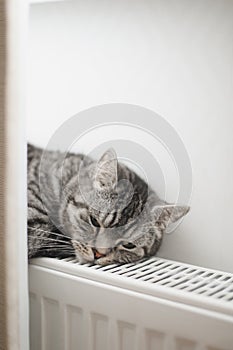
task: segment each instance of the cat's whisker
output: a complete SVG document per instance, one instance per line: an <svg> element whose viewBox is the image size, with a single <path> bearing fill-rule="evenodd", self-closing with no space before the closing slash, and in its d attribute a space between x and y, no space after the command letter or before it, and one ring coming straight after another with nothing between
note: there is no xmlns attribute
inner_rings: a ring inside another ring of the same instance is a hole
<svg viewBox="0 0 233 350"><path fill-rule="evenodd" d="M39 243L38 241L32 246L47 246L62 247L66 249L73 249L72 245L64 245L59 243L58 245L56 242L42 242L43 244L39 244L41 243L41 240ZM52 244L49 244L50 243Z"/></svg>
<svg viewBox="0 0 233 350"><path fill-rule="evenodd" d="M71 243L72 242L69 242L57 239L46 237L42 237L38 236L36 237L32 235L28 235L28 237L34 238L36 240L48 241L53 242L63 243L65 245L69 245L70 247Z"/></svg>
<svg viewBox="0 0 233 350"><path fill-rule="evenodd" d="M67 247L65 247L57 245L42 245L44 246L38 245L34 245L33 247L37 249L45 249L56 250L63 251L72 252L73 254L74 250L75 249L69 248L71 249L67 249Z"/></svg>
<svg viewBox="0 0 233 350"><path fill-rule="evenodd" d="M58 247L62 247L66 249L73 249L72 245L66 245L60 244L62 243L57 244L53 242L43 242L43 244L40 244L42 243L35 240L35 246L39 246L38 245L45 247L45 246Z"/></svg>
<svg viewBox="0 0 233 350"><path fill-rule="evenodd" d="M71 237L62 233L50 232L51 236L52 235L63 237L70 239L71 239Z"/></svg>
<svg viewBox="0 0 233 350"><path fill-rule="evenodd" d="M36 236L32 234L28 234L29 237L36 238L42 238L40 239L44 238L53 240L57 240L57 241L59 240L63 242L70 242L71 240L71 238L68 239L68 238L62 236L62 238L64 238L64 241L63 239L62 240L60 236L58 237L57 238L52 236L53 237L45 236Z"/></svg>
<svg viewBox="0 0 233 350"><path fill-rule="evenodd" d="M31 230L36 230L42 232L49 233L49 234L63 237L71 239L71 237L67 235L63 234L50 231L34 227L29 226L27 227Z"/></svg>

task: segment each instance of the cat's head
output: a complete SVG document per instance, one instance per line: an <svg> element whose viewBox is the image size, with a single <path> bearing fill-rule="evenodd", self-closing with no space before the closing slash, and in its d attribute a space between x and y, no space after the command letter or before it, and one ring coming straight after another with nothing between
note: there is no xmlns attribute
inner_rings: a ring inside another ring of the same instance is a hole
<svg viewBox="0 0 233 350"><path fill-rule="evenodd" d="M89 162L80 169L78 177L74 177L70 182L66 198L66 205L62 206L61 215L65 232L71 236L76 255L81 263L91 262L103 265L114 263L127 263L137 261L149 256L155 255L162 241L163 234L169 224L177 221L189 211L189 207L183 206L171 205L164 202L154 193L140 177L123 165L118 163L115 151L111 149L104 153L98 162Z"/></svg>

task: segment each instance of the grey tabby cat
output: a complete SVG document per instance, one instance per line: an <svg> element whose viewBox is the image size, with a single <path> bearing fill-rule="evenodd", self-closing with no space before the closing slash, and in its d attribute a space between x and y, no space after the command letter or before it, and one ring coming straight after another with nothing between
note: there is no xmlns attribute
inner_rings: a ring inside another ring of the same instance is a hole
<svg viewBox="0 0 233 350"><path fill-rule="evenodd" d="M82 263L94 263L102 265L114 263L127 263L137 261L147 257L155 255L161 244L164 233L169 223L174 223L182 217L189 211L189 207L185 206L170 205L159 198L155 192L135 173L123 164L118 163L116 155L113 149L106 151L98 162L81 154L65 153L54 151L46 151L28 144L28 258L45 256L52 257L60 257L75 256Z"/></svg>

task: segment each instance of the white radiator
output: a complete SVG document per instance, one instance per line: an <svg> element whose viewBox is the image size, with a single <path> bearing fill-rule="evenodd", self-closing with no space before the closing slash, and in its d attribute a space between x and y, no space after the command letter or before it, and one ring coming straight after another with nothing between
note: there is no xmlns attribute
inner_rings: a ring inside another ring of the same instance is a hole
<svg viewBox="0 0 233 350"><path fill-rule="evenodd" d="M71 259L60 260L43 258L32 260L29 269L30 293L30 316L31 350L233 350L233 274L225 273L158 258L153 258L138 264L129 264L121 266L113 265L102 267L94 265L82 265Z"/></svg>

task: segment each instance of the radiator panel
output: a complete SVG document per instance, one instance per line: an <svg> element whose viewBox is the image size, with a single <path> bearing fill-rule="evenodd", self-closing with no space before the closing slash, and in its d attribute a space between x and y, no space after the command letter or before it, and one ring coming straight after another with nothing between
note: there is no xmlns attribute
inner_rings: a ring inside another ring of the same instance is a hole
<svg viewBox="0 0 233 350"><path fill-rule="evenodd" d="M155 350L153 349L163 350L165 347L165 334L154 330L145 330L145 339L146 349L149 350Z"/></svg>
<svg viewBox="0 0 233 350"><path fill-rule="evenodd" d="M42 305L41 310L42 308L42 341L43 343L42 348L46 350L54 349L58 349L60 345L60 332L56 331L62 327L60 327L59 306L59 300L57 300L51 299L47 297L43 297L41 301Z"/></svg>
<svg viewBox="0 0 233 350"><path fill-rule="evenodd" d="M67 350L76 350L77 348L84 349L84 321L83 310L79 307L74 306L70 305L66 305L65 314L65 334L64 336L66 340L66 346Z"/></svg>
<svg viewBox="0 0 233 350"><path fill-rule="evenodd" d="M108 349L109 347L109 340L108 321L108 317L105 316L100 313L91 313L90 316L92 325L90 330L91 336L91 340L92 342L91 347L93 350L97 350Z"/></svg>
<svg viewBox="0 0 233 350"><path fill-rule="evenodd" d="M150 290L142 293L140 286L136 287L129 285L127 289L125 283L105 283L107 271L103 272L93 271L94 277L89 274L90 268L81 266L75 266L76 273L71 269L69 274L69 262L59 262L41 259L35 264L31 264L29 269L30 283L31 317L31 350L110 350L228 350L233 350L233 317L225 312L222 303L217 312L218 306L211 308L209 304L207 308L197 307L196 301L187 303L179 302L176 295L168 297L165 292L163 299L160 293L156 291L153 296ZM62 273L61 269L61 263L65 266ZM53 265L59 264L56 270ZM111 274L111 279L116 279ZM129 280L128 276L123 278Z"/></svg>

